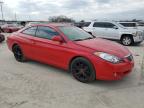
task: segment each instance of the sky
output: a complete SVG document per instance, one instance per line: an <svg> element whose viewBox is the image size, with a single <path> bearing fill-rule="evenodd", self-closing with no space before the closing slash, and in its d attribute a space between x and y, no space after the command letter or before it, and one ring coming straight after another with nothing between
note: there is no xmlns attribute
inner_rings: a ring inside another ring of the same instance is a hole
<svg viewBox="0 0 144 108"><path fill-rule="evenodd" d="M68 17L72 18L77 21L83 20L88 21L96 19L119 20L139 19L144 20L144 0L0 0L4 2L3 5L4 18L7 20L14 20L16 17L18 21L19 20L42 20L46 21L51 16L55 16L64 15ZM0 17L1 19L1 14Z"/></svg>

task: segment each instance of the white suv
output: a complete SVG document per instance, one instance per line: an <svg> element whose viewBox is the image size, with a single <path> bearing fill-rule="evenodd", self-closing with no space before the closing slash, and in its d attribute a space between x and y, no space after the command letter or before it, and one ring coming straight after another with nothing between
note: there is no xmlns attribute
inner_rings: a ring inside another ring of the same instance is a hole
<svg viewBox="0 0 144 108"><path fill-rule="evenodd" d="M141 30L133 29L129 29L118 23L114 21L91 21L93 22L88 22L86 23L87 25L83 27L83 29L94 36L102 38L116 40L120 40L122 44L127 46L128 45L132 45L134 43L140 43L144 40L143 37L143 32Z"/></svg>

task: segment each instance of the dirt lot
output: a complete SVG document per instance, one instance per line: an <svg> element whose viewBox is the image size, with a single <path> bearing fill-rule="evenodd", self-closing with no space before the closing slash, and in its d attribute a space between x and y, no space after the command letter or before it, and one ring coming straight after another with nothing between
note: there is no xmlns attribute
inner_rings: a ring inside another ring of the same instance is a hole
<svg viewBox="0 0 144 108"><path fill-rule="evenodd" d="M142 63L144 55L144 43L138 46L134 46L128 47L132 52L134 56L135 62L135 66L132 73L126 77L122 80L118 81L113 81L109 82L105 81L96 81L90 84L86 84L76 81L70 74L65 71L43 64L37 62L31 61L24 63L20 63L15 61L13 55L8 49L5 42L0 44L0 108L144 108L144 80L142 70Z"/></svg>

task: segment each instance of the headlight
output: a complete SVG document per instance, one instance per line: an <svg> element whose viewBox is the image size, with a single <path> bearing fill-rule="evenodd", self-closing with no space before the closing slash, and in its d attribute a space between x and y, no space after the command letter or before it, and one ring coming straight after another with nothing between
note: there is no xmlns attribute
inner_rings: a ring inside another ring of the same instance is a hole
<svg viewBox="0 0 144 108"><path fill-rule="evenodd" d="M137 32L131 34L134 36L141 36L142 34L143 33L139 31L135 31Z"/></svg>
<svg viewBox="0 0 144 108"><path fill-rule="evenodd" d="M101 52L96 52L93 54L105 60L115 64L123 62L123 60L118 57L107 53Z"/></svg>
<svg viewBox="0 0 144 108"><path fill-rule="evenodd" d="M131 34L134 36L137 36L138 32L135 32Z"/></svg>

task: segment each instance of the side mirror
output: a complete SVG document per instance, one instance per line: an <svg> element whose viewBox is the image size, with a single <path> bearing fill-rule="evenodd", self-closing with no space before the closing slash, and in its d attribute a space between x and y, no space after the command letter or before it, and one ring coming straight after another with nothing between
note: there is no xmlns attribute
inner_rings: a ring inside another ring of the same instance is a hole
<svg viewBox="0 0 144 108"><path fill-rule="evenodd" d="M64 41L63 40L60 36L55 36L51 38L53 39L51 40L55 41L60 42L60 43Z"/></svg>
<svg viewBox="0 0 144 108"><path fill-rule="evenodd" d="M118 29L118 27L116 26L112 27L115 29Z"/></svg>

